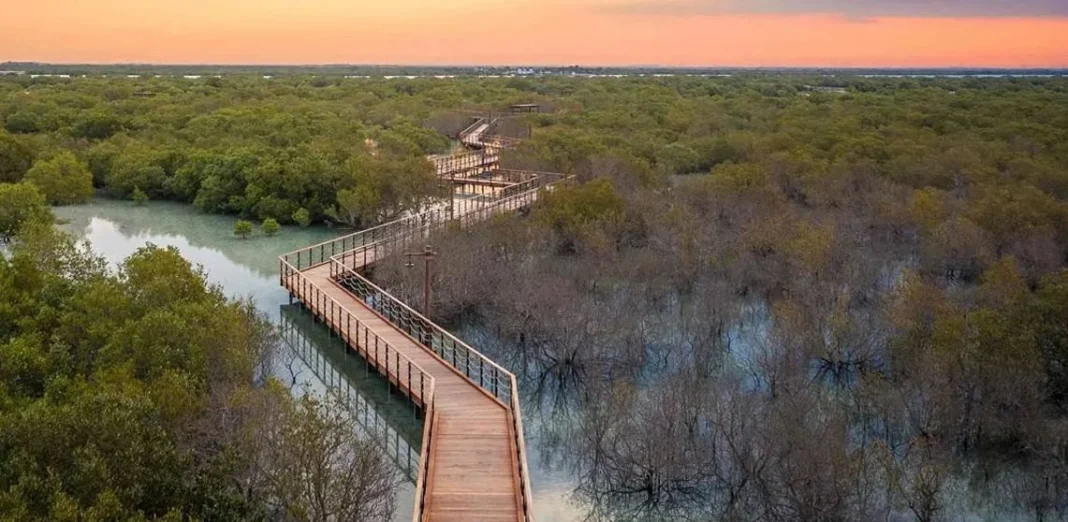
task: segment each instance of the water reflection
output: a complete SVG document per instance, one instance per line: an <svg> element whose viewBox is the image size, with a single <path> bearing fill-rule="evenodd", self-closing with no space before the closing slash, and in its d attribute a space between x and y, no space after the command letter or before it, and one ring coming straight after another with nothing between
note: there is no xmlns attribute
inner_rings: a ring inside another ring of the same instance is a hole
<svg viewBox="0 0 1068 522"><path fill-rule="evenodd" d="M55 208L56 217L67 222L61 228L90 243L93 250L115 266L147 243L163 246L173 246L189 261L204 268L211 283L219 285L228 296L250 298L261 311L277 322L278 306L288 301L288 294L278 285L278 255L334 237L335 233L324 228L303 229L287 227L275 237L260 236L245 240L234 237L232 232L235 219L231 217L201 214L191 207L173 203L155 202L139 207L123 201L99 200L90 204Z"/></svg>
<svg viewBox="0 0 1068 522"><path fill-rule="evenodd" d="M343 341L330 335L325 327L320 326L303 306L296 304L281 306L279 329L283 340L292 351L326 388L338 399L349 407L354 419L364 432L376 441L410 483L414 484L418 473L422 432L422 424L413 406L393 396L389 383L370 370L364 359L350 353Z"/></svg>

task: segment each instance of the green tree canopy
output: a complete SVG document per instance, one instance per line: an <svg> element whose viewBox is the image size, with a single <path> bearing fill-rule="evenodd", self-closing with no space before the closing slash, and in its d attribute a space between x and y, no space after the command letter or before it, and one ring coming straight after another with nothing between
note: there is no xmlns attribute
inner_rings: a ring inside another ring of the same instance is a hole
<svg viewBox="0 0 1068 522"><path fill-rule="evenodd" d="M292 216L293 221L297 224L302 227L308 227L311 223L311 218L309 213L305 208L301 208L296 210Z"/></svg>
<svg viewBox="0 0 1068 522"><path fill-rule="evenodd" d="M263 221L261 225L261 229L264 233L266 235L270 237L275 235L279 232L281 228L279 223L275 219L271 218L268 218Z"/></svg>
<svg viewBox="0 0 1068 522"><path fill-rule="evenodd" d="M82 115L75 123L71 132L73 136L97 140L102 140L110 137L121 130L122 126L122 122L115 116L103 111L94 111Z"/></svg>
<svg viewBox="0 0 1068 522"><path fill-rule="evenodd" d="M242 239L246 239L253 234L253 226L251 222L244 220L239 220L235 222L234 229L234 234Z"/></svg>
<svg viewBox="0 0 1068 522"><path fill-rule="evenodd" d="M14 136L0 132L0 183L15 183L21 180L33 163L34 155L30 147Z"/></svg>
<svg viewBox="0 0 1068 522"><path fill-rule="evenodd" d="M175 250L147 246L129 257L116 272L78 247L71 238L41 226L20 236L8 255L0 258L0 437L0 520L263 520L290 509L296 517L325 507L314 499L331 498L325 509L363 513L357 518L385 522L392 514L395 473L371 442L357 436L350 421L337 408L320 406L309 397L296 404L287 390L269 378L263 383L275 342L271 327L249 303L229 301ZM320 477L315 482L296 478L312 470ZM300 493L278 487L300 481ZM330 464L344 461L359 463L359 467ZM291 436L263 436L270 431Z"/></svg>
<svg viewBox="0 0 1068 522"><path fill-rule="evenodd" d="M30 222L41 222L51 224L54 218L43 195L35 185L27 183L0 183L0 240L9 240L16 235L24 224Z"/></svg>
<svg viewBox="0 0 1068 522"><path fill-rule="evenodd" d="M49 203L55 205L65 205L87 202L93 195L92 175L85 165L72 154L65 151L48 160L40 160L36 162L26 175L26 181L37 186L45 196Z"/></svg>

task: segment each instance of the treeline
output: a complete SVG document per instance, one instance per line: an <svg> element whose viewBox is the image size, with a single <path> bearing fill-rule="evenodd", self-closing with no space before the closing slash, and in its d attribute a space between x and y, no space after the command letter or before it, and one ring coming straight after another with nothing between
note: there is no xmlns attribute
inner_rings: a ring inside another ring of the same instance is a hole
<svg viewBox="0 0 1068 522"><path fill-rule="evenodd" d="M510 103L537 102L552 113L526 117L536 136L514 160L516 166L572 172L602 168L597 158L640 164L659 174L707 173L713 168L757 162L820 173L863 161L878 173L911 185L950 189L962 176L989 177L995 173L975 171L968 162L1003 165L1002 170L1052 194L1065 191L1051 173L1065 153L1053 147L1064 130L1064 115L1050 108L1063 102L1065 79L951 79L778 76L757 74L723 78L474 78L401 80L349 79L338 76L159 78L49 78L9 77L0 79L0 180L16 183L38 163L52 162L38 170L39 186L53 204L84 201L86 170L97 188L114 197L131 198L136 188L150 198L189 202L208 212L236 213L245 218L293 223L298 210L313 222L327 221L357 227L423 207L438 194L426 155L446 152L455 146L448 139L470 121L464 110L506 108ZM74 185L77 190L58 195L56 187Z"/></svg>
<svg viewBox="0 0 1068 522"><path fill-rule="evenodd" d="M576 493L591 518L609 520L859 520L1062 519L1068 515L1068 270L1068 84L1061 80L843 80L834 93L811 88L806 80L674 80L589 83L572 94L576 110L535 117L534 136L512 158L518 165L577 174L576 183L543 194L528 217L513 216L438 237L433 306L438 320L465 327L480 348L522 374L525 419L544 417L541 451L578 478ZM380 263L374 275L402 296L420 296L423 274L398 263Z"/></svg>
<svg viewBox="0 0 1068 522"><path fill-rule="evenodd" d="M228 300L175 250L146 246L129 257L115 270L52 228L52 215L33 184L0 184L0 289L0 464L0 519L13 521L198 520L392 520L397 475L372 441L358 434L344 407L307 395L296 397L271 376L278 347L273 328L249 303Z"/></svg>

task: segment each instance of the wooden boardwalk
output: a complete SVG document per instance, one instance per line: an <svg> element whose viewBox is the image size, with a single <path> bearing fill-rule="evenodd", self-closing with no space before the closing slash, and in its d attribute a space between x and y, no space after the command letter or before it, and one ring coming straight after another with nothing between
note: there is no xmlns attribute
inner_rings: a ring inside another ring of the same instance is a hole
<svg viewBox="0 0 1068 522"><path fill-rule="evenodd" d="M346 343L415 404L422 408L424 419L413 521L509 521L532 522L534 518L516 377L364 277L360 269L424 242L432 232L447 226L468 226L501 213L522 209L535 201L541 190L547 190L564 175L522 171L499 170L499 150L516 145L516 140L485 136L495 120L479 119L460 134L460 142L476 151L430 158L440 179L449 181L452 191L463 196L424 212L280 256L280 283Z"/></svg>
<svg viewBox="0 0 1068 522"><path fill-rule="evenodd" d="M431 351L392 324L351 293L334 282L329 264L323 264L288 277L286 287L328 325L417 403L421 404L430 391L430 380L409 377L409 362L433 380L434 417L425 421L433 423L432 440L429 445L429 463L424 486L427 492L427 519L437 521L524 521L512 417L510 407L484 391Z"/></svg>
<svg viewBox="0 0 1068 522"><path fill-rule="evenodd" d="M399 390L424 410L424 424L414 521L533 521L529 474L515 376L377 286L360 274L362 268L414 245L420 246L433 231L448 226L467 226L529 205L562 176L542 173L511 173L512 184L490 196L455 203L453 208L438 208L290 253L280 258L280 281L283 286Z"/></svg>

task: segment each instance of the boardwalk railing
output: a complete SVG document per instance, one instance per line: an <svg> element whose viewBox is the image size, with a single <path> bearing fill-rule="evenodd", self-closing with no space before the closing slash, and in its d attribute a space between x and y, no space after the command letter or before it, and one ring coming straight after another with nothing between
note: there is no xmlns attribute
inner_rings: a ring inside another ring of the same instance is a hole
<svg viewBox="0 0 1068 522"><path fill-rule="evenodd" d="M457 201L451 215L447 208L436 208L389 222L301 249L281 256L281 264L288 264L298 272L330 262L331 257L344 253L351 255L352 251L402 236L415 230L428 230L443 226L451 221L458 221L462 224L480 221L493 214L525 207L535 200L540 189L550 187L566 179L563 175L528 171L501 171L510 178L525 176L525 180L503 188L491 195L477 196ZM285 282L283 274L283 287Z"/></svg>
<svg viewBox="0 0 1068 522"><path fill-rule="evenodd" d="M486 117L477 117L469 126L461 131L458 135L459 139L462 141L470 136L482 125L486 123Z"/></svg>
<svg viewBox="0 0 1068 522"><path fill-rule="evenodd" d="M525 520L533 520L533 508L528 467L518 395L516 376L381 288L335 257L332 261L331 277L399 329L438 355L441 359L499 401L509 410L517 452L517 463L524 516ZM427 413L427 437L432 436L432 416Z"/></svg>
<svg viewBox="0 0 1068 522"><path fill-rule="evenodd" d="M523 141L520 139L497 135L487 135L489 134L481 136L481 142L486 146L487 146L499 149L514 149Z"/></svg>
<svg viewBox="0 0 1068 522"><path fill-rule="evenodd" d="M415 404L425 407L432 399L433 377L369 328L361 321L332 297L323 292L294 266L282 259L281 263L282 283L291 293L307 305L314 303L316 306L307 306L318 319L330 325L332 330L336 332L349 347L362 356L399 389Z"/></svg>
<svg viewBox="0 0 1068 522"><path fill-rule="evenodd" d="M429 467L433 459L429 458L430 445L436 418L435 401L435 381L433 377L368 328L356 317L331 297L324 293L292 264L286 260L288 256L281 256L280 261L281 284L305 304L317 318L329 324L332 330L338 332L346 343L369 362L392 384L406 393L408 398L423 408L424 416L424 428L420 453L423 457L416 480L417 512L422 513L428 489ZM357 328L352 329L353 322ZM317 306L309 306L313 302Z"/></svg>
<svg viewBox="0 0 1068 522"><path fill-rule="evenodd" d="M435 231L448 226L465 227L485 220L495 215L527 207L536 200L541 190L546 189L565 178L558 175L554 177L540 176L501 190L494 196L475 196L456 203L452 216L446 209L437 209L391 222L366 231L367 235L352 238L348 236L329 242L324 246L318 245L309 248L316 251L305 254L299 251L290 255L298 259L312 259L316 266L335 258L348 268L360 268L424 241ZM320 261L323 253L337 252ZM337 250L344 246L353 245L350 249L343 251Z"/></svg>
<svg viewBox="0 0 1068 522"><path fill-rule="evenodd" d="M281 256L282 270L288 264L290 268L298 272L330 262L330 258L336 255L376 243L399 234L403 231L422 226L432 221L442 221L447 220L448 209L439 208L399 219L295 251ZM285 285L285 276L283 272L282 280Z"/></svg>
<svg viewBox="0 0 1068 522"><path fill-rule="evenodd" d="M400 300L379 287L335 258L331 271L332 278L395 326L423 345L430 349L446 362L484 390L507 406L511 405L511 373L435 324Z"/></svg>
<svg viewBox="0 0 1068 522"><path fill-rule="evenodd" d="M281 318L281 337L319 380L336 398L348 407L348 411L359 426L363 428L404 473L405 477L414 484L417 480L420 464L419 447L400 430L393 426L388 419L365 393L353 385L352 381L332 364L326 355L318 349L299 323L283 311Z"/></svg>
<svg viewBox="0 0 1068 522"><path fill-rule="evenodd" d="M434 167L436 175L442 179L457 177L462 178L473 172L480 173L496 169L500 160L500 156L497 150L491 147L484 150L464 152L448 155L431 157L430 160Z"/></svg>
<svg viewBox="0 0 1068 522"><path fill-rule="evenodd" d="M430 452L435 450L431 446L435 426L437 422L437 415L433 393L433 383L431 383L432 393L424 408L424 419L422 440L420 454L422 456L416 481L415 504L413 511L413 522L423 522L427 519L426 514L427 495L431 489L428 481L431 476L431 468L433 461Z"/></svg>
<svg viewBox="0 0 1068 522"><path fill-rule="evenodd" d="M428 494L431 489L435 429L437 424L433 377L368 328L355 316L306 277L302 271L329 263L330 279L359 299L369 308L432 352L475 385L499 401L507 409L516 451L515 455L523 520L533 522L533 506L522 420L515 376L364 277L358 270L418 241L422 242L434 231L446 226L463 226L485 220L495 215L526 207L535 201L542 190L551 190L553 184L566 179L563 175L509 171L497 175L516 182L487 194L464 199L447 208L436 208L302 249L280 257L280 283L313 311L394 385L401 389L409 399L423 408L424 420L420 467L416 482L415 522L423 522L427 515Z"/></svg>
<svg viewBox="0 0 1068 522"><path fill-rule="evenodd" d="M396 234L378 237L376 241L361 244L351 250L331 257L330 275L332 279L396 327L433 352L467 379L501 402L509 411L515 445L523 514L525 520L533 520L533 508L527 459L516 379L514 375L375 284L358 272L357 268L364 267L428 236L434 228L454 222L460 225L481 221L494 214L524 207L536 200L539 191L563 177L541 175L517 184L516 193L503 197L493 198L473 210L441 220L439 213L428 219L413 219L401 220L405 224L393 224L387 229ZM429 413L425 416L425 451L432 452L434 416ZM426 505L423 489L416 510L415 519L420 521ZM426 458L423 473L429 473L428 467L432 459Z"/></svg>

